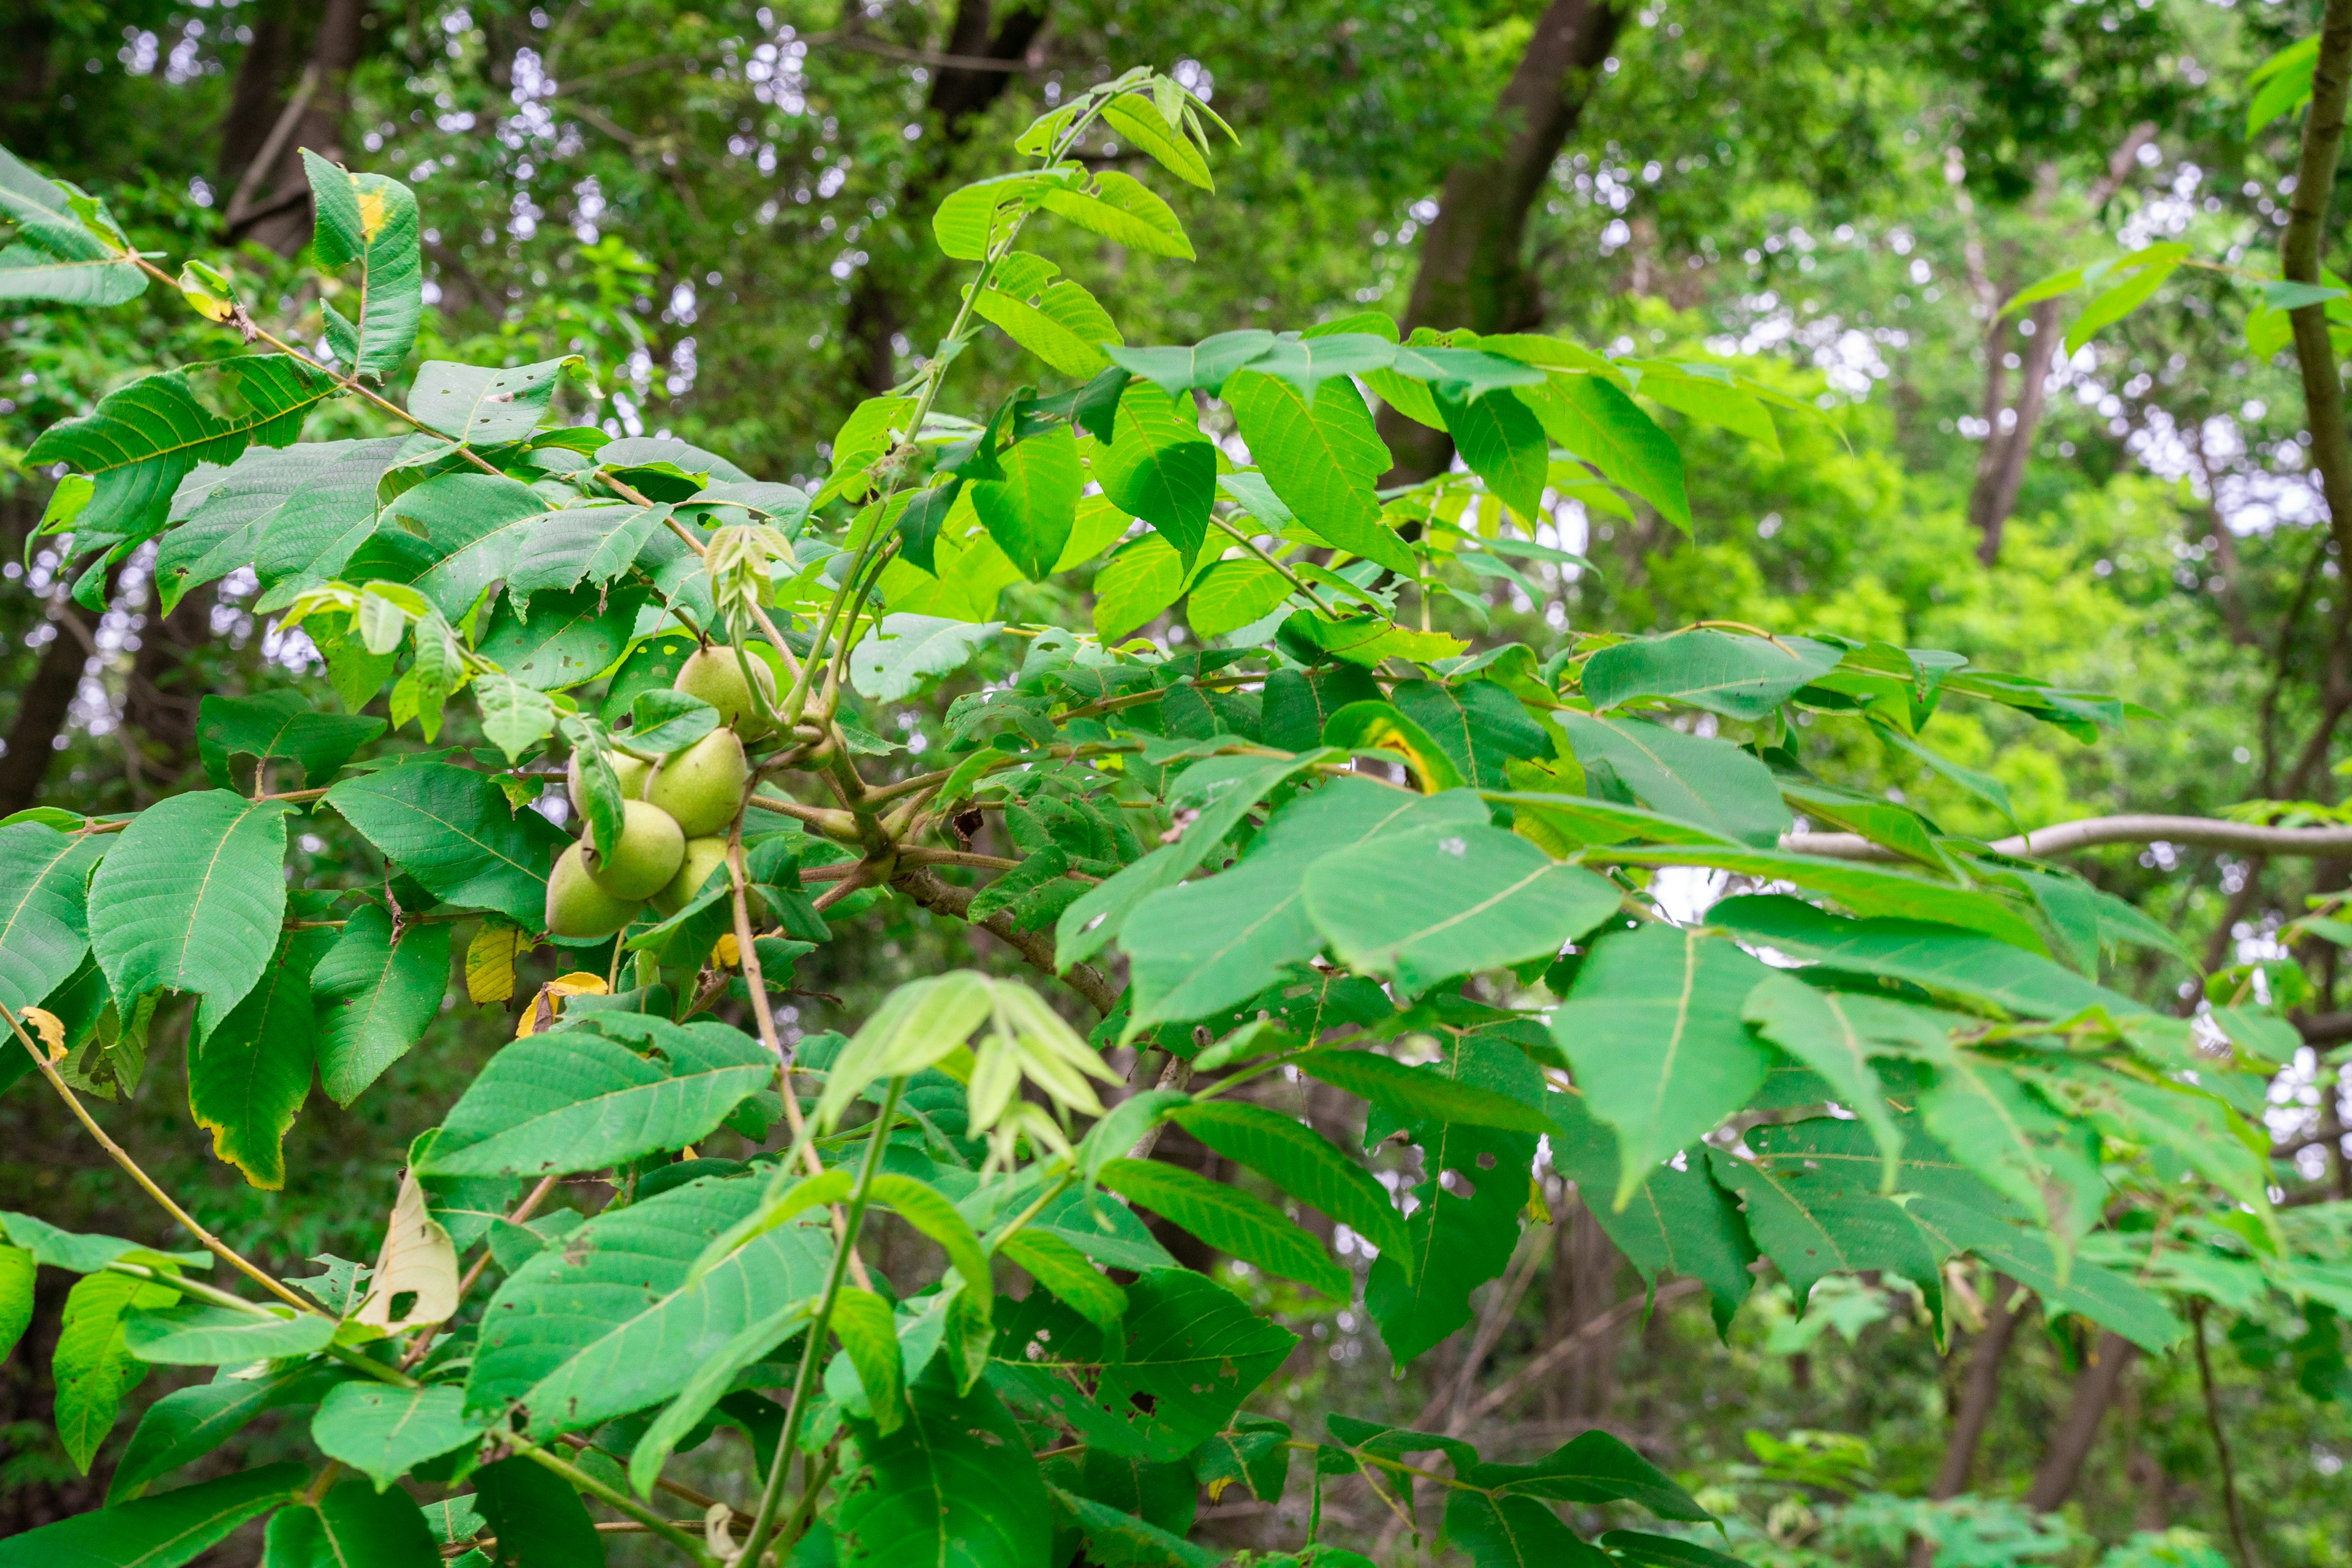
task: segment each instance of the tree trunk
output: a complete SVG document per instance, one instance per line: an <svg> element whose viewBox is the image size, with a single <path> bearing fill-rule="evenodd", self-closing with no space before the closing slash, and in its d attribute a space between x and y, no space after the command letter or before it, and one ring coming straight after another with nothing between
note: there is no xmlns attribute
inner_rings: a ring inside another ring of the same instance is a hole
<svg viewBox="0 0 2352 1568"><path fill-rule="evenodd" d="M2023 1313L2008 1305L2016 1289L2007 1278L1996 1275L1991 1284L1984 1327L1972 1337L1968 1369L1956 1407L1944 1457L1928 1495L1935 1500L1946 1500L1966 1491L1976 1455L1999 1399L2003 1365ZM1911 1568L1931 1568L1935 1551L1931 1542L1915 1539L1910 1558Z"/></svg>
<svg viewBox="0 0 2352 1568"><path fill-rule="evenodd" d="M331 160L341 160L341 128L348 109L347 79L363 51L368 20L365 0L326 0L319 8L308 58L299 79L287 89L282 78L295 57L289 33L273 33L268 21L258 24L233 90L230 115L224 127L224 165L236 158L259 120L259 105L285 98L240 169L225 210L226 237L232 242L250 240L289 257L310 239L313 225L308 183L299 154L304 148Z"/></svg>
<svg viewBox="0 0 2352 1568"><path fill-rule="evenodd" d="M2015 508L2023 473L2044 407L2048 380L2061 336L2058 331L2059 301L2054 299L2036 302L2027 316L2034 328L2029 336L2001 319L1988 331L1986 417L1993 426L1980 457L1969 504L1970 521L1980 535L1978 557L1988 567L1997 563L2006 522ZM2136 126L2111 155L2105 174L2089 192L2089 206L2095 214L2115 196L2128 177L2141 150L2157 133L2153 123ZM2014 409L2002 407L2006 367L2003 358L2011 342L2021 343L2021 378ZM2013 417L2006 432L2000 426L2004 413Z"/></svg>
<svg viewBox="0 0 2352 1568"><path fill-rule="evenodd" d="M973 122L1001 99L1045 25L1048 0L1020 5L996 22L990 0L960 0L944 50L949 58L1003 63L1002 68L954 65L939 67L932 81L928 105L935 122L931 132L908 150L909 173L896 199L903 227L918 237L919 268L929 266L928 209L950 171L955 152L968 142ZM857 272L844 330L852 346L849 360L859 386L867 396L885 394L898 382L897 339L907 322L899 299L912 288L908 278L888 276L892 269L877 256Z"/></svg>
<svg viewBox="0 0 2352 1568"><path fill-rule="evenodd" d="M2030 1508L2042 1512L2056 1511L2073 1493L2104 1418L2137 1352L2136 1345L2110 1331L2102 1331L2075 1380L2068 1410L2050 1439L2025 1501Z"/></svg>
<svg viewBox="0 0 2352 1568"><path fill-rule="evenodd" d="M1528 216L1549 181L1551 169L1589 100L1592 79L1617 37L1625 13L1612 0L1551 0L1535 26L1522 58L1498 100L1494 119L1503 139L1495 155L1455 165L1443 182L1439 215L1424 232L1419 268L1402 326L1493 332L1525 330L1541 321L1543 307L1536 280L1524 259ZM1396 464L1384 483L1412 482L1443 470L1452 459L1451 437L1383 409L1379 425Z"/></svg>
<svg viewBox="0 0 2352 1568"><path fill-rule="evenodd" d="M1554 1233L1555 1257L1548 1283L1546 1342L1556 1344L1610 1311L1618 1303L1617 1281L1622 1257L1579 1195L1566 1197L1568 1211ZM1547 1419L1571 1425L1593 1423L1605 1414L1615 1394L1617 1334L1608 1332L1570 1356L1542 1386L1542 1408Z"/></svg>
<svg viewBox="0 0 2352 1568"><path fill-rule="evenodd" d="M143 797L173 790L195 752L198 710L204 691L195 657L210 637L214 595L207 585L187 594L168 616L147 615L128 679L123 721L128 731L125 751L136 772L131 782L134 795Z"/></svg>
<svg viewBox="0 0 2352 1568"><path fill-rule="evenodd" d="M67 606L52 623L55 632L30 679L22 689L0 761L0 816L21 811L36 804L88 662L88 651L71 606Z"/></svg>

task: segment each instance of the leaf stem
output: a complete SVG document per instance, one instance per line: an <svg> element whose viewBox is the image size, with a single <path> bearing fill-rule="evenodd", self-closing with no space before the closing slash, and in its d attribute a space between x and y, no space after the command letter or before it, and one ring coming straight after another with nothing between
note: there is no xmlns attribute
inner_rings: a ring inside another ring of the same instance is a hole
<svg viewBox="0 0 2352 1568"><path fill-rule="evenodd" d="M741 1556L742 1563L759 1564L781 1500L785 1477L791 1468L800 1431L814 1390L815 1376L832 1315L842 1286L907 1080L903 1074L890 1079L879 1114L873 1123L858 1177L846 1203L847 1236L839 1243L822 1299L811 1322L785 1421ZM805 1494L816 1482L814 1461L803 1470ZM788 1552L793 1542L787 1537L780 1544ZM793 1518L799 1520L804 1510L795 1507Z"/></svg>
<svg viewBox="0 0 2352 1568"><path fill-rule="evenodd" d="M317 1313L322 1310L245 1258L194 1218L140 1167L131 1155L98 1124L55 1068L14 1010L0 1003L0 1013L32 1058L37 1068L82 1125L119 1165L154 1201L211 1252L278 1297L302 1311Z"/></svg>
<svg viewBox="0 0 2352 1568"><path fill-rule="evenodd" d="M703 1568L720 1568L717 1559L708 1551L707 1544L616 1489L551 1451L518 1435L506 1437L520 1454L564 1479L576 1489L593 1495L680 1549Z"/></svg>
<svg viewBox="0 0 2352 1568"><path fill-rule="evenodd" d="M1275 570L1297 591L1306 595L1318 610L1332 619L1340 618L1339 614L1312 586L1279 560L1228 521L1216 515L1213 509L1208 519L1212 523Z"/></svg>

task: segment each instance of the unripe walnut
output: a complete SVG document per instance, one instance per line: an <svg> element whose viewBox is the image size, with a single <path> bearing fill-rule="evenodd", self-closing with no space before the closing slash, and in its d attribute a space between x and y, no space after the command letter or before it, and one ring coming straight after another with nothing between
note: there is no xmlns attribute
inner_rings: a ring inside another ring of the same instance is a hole
<svg viewBox="0 0 2352 1568"><path fill-rule="evenodd" d="M777 700L772 673L762 658L747 652L740 657L731 646L720 645L700 647L687 658L674 680L674 689L707 702L719 712L722 721L746 739L759 739L773 727L754 700L743 669L747 664L769 711L772 711Z"/></svg>
<svg viewBox="0 0 2352 1568"><path fill-rule="evenodd" d="M640 800L624 801L624 826L609 857L597 853L592 837L583 838L584 866L600 889L618 899L642 901L671 880L684 857L686 838L675 818L658 807Z"/></svg>
<svg viewBox="0 0 2352 1568"><path fill-rule="evenodd" d="M548 931L556 936L584 939L610 935L628 924L641 906L636 902L615 898L595 884L584 863L583 845L575 843L559 857L549 879L545 913Z"/></svg>
<svg viewBox="0 0 2352 1568"><path fill-rule="evenodd" d="M734 731L721 727L693 745L667 756L649 776L645 799L672 816L687 838L700 837L723 831L735 818L750 773L741 742Z"/></svg>
<svg viewBox="0 0 2352 1568"><path fill-rule="evenodd" d="M698 893L713 871L725 862L727 839L722 836L696 837L687 841L682 865L668 884L652 896L653 906L666 916L676 914Z"/></svg>

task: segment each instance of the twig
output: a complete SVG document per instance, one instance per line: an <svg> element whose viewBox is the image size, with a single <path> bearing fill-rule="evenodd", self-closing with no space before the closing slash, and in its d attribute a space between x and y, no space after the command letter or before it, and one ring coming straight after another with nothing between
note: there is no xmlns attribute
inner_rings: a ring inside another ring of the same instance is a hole
<svg viewBox="0 0 2352 1568"><path fill-rule="evenodd" d="M1654 1309L1696 1293L1702 1288L1698 1281L1680 1278L1659 1287L1648 1296L1630 1296L1551 1344L1448 1424L1449 1436L1463 1433L1544 1376L1561 1362L1638 1315L1647 1307Z"/></svg>
<svg viewBox="0 0 2352 1568"><path fill-rule="evenodd" d="M2352 852L2352 826L2301 828L2274 827L2219 818L2133 814L2080 819L1993 841L1989 847L1995 854L2021 857L2045 857L2103 845L2163 843L2292 857L2323 857ZM1850 833L1795 833L1782 836L1780 844L1782 849L1835 858L1891 861L1902 858L1898 852Z"/></svg>
<svg viewBox="0 0 2352 1568"><path fill-rule="evenodd" d="M2191 1297L2189 1306L2194 1347L2206 1416L2218 1462L2226 1515L2242 1568L2259 1568L2246 1529L2233 1464L2221 1414L2205 1333L2207 1304L2202 1298Z"/></svg>
<svg viewBox="0 0 2352 1568"><path fill-rule="evenodd" d="M324 1315L321 1309L249 1261L194 1218L140 1167L125 1150L99 1125L59 1075L14 1010L0 1003L0 1013L32 1058L37 1068L82 1125L136 1184L179 1224L195 1237L204 1247L279 1299L304 1312Z"/></svg>

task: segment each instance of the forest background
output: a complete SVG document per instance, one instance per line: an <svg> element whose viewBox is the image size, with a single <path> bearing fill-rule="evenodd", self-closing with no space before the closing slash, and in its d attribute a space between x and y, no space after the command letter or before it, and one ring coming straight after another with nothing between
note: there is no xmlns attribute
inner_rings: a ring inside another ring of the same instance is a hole
<svg viewBox="0 0 2352 1568"><path fill-rule="evenodd" d="M1167 68L1242 130L1214 199L1177 203L1201 256L1182 269L1109 248L1073 268L1140 343L1379 308L1411 325L1556 332L1606 350L1719 358L1822 409L1765 443L1682 423L1696 533L1562 503L1551 541L1591 567L1536 563L1436 615L1550 648L1573 630L1654 631L1718 619L1937 647L2161 711L2094 749L2018 718L1953 714L1943 750L1998 780L2029 825L2120 810L2217 815L2252 801L2303 802L2289 821L2327 817L2352 691L2352 605L2330 544L2292 357L2248 348L2250 295L2213 272L2178 273L2150 305L2069 354L2060 300L2001 314L2010 295L2057 268L2177 238L2211 258L2272 269L2294 181L2293 120L2248 132L2248 71L2317 25L2316 6L2196 0L1761 0L1738 6L1458 1L867 5L47 2L0 20L0 142L44 170L96 188L142 243L226 258L260 300L311 234L302 146L414 184L427 213L425 353L518 363L583 354L611 427L719 447L763 479L815 480L845 411L903 377L954 300L922 228L931 205L1039 110L1139 60ZM1915 1292L1834 1280L1805 1303L1761 1291L1721 1340L1693 1296L1644 1289L1570 1192L1467 1331L1394 1383L1366 1322L1256 1280L1306 1341L1267 1390L1274 1412L1340 1405L1419 1426L1474 1421L1489 1448L1537 1450L1594 1424L1616 1432L1734 1515L1749 1562L1897 1561L1918 1499L1966 1493L1974 1523L1945 1562L2194 1560L2229 1534L2215 1440L2227 1436L2252 1552L2269 1565L2351 1564L2352 1385L2338 1323L2255 1310L2211 1331L2210 1402L2195 1351L2135 1358L1987 1301L1940 1354ZM269 689L297 654L247 609L236 577L154 616L141 559L120 568L102 616L73 606L33 535L51 483L19 461L35 433L135 376L218 348L219 333L153 293L132 308L15 316L0 356L0 815L47 800L91 813L143 806L197 776L197 700ZM506 1007L457 1004L366 1102L300 1123L282 1193L252 1190L192 1135L170 1014L156 1020L155 1071L108 1120L225 1238L278 1267L321 1252L366 1257L402 1143L514 1029ZM2105 849L2076 863L2220 963L2251 957L2346 869L2155 847ZM877 940L828 946L801 970L795 1031L860 1018L896 981L961 962L1017 968L1012 955L898 900L860 913ZM2352 1034L2324 947L2300 1023L2311 1048L2274 1089L2280 1180L2348 1197L2339 1047ZM132 1230L118 1177L23 1088L0 1099L0 1201L91 1230ZM56 1446L40 1330L0 1373L0 1533L94 1506L100 1491ZM1895 752L1854 763L1958 831L2003 831L1985 801ZM1285 1538L1262 1504L1230 1503L1202 1522L1235 1546ZM1059 587L1013 584L1007 613L1052 620ZM1989 1427L1958 1445L1952 1415L1990 1377ZM1003 343L980 372L991 403L1025 373ZM1403 476L1448 459L1391 432ZM273 1458L266 1422L219 1462ZM2151 957L2136 984L2150 994L2179 978Z"/></svg>

